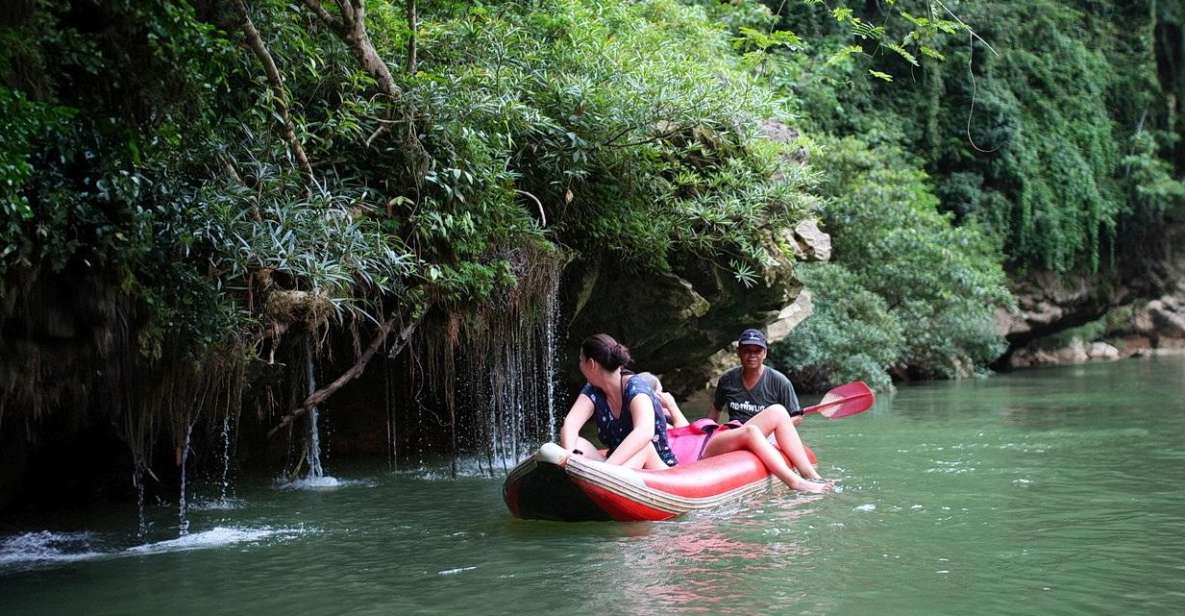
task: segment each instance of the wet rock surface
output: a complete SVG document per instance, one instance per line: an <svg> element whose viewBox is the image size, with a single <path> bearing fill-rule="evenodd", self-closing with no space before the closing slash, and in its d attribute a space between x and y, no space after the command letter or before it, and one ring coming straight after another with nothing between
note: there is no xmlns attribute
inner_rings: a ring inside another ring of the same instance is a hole
<svg viewBox="0 0 1185 616"><path fill-rule="evenodd" d="M766 331L771 342L785 337L814 310L810 295L794 276L794 260L826 261L831 255L830 237L819 229L817 221L807 220L777 237L765 238L771 246L788 247L795 255L786 254L782 248L772 251L780 256L760 270L757 282L748 286L739 281L723 263L690 258L675 262L670 273L642 277L629 274L619 264L603 260L571 264L563 276L563 314L570 319L561 370L571 383L579 381L574 366L580 342L588 335L606 331L631 348L635 370L661 373L665 387L681 397L702 389L735 363L734 341L743 328L756 327Z"/></svg>
<svg viewBox="0 0 1185 616"><path fill-rule="evenodd" d="M1139 268L1102 273L1059 274L1052 272L1031 272L1013 281L1012 289L1017 302L1015 310L997 312L997 329L1009 341L1009 351L997 363L996 368L1010 368L1119 359L1132 356L1179 353L1185 346L1185 221L1173 221L1168 224L1158 248L1161 258L1139 264ZM1061 348L1053 348L1043 339L1105 317L1108 321L1106 330L1099 340L1075 339Z"/></svg>

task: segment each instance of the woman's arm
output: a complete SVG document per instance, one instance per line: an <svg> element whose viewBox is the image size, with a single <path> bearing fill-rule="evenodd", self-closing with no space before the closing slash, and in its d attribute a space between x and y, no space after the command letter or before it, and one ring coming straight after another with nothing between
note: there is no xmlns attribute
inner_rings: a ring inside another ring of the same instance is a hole
<svg viewBox="0 0 1185 616"><path fill-rule="evenodd" d="M587 421L592 417L594 410L594 404L588 396L582 393L578 397L565 417L560 433L560 445L566 450L571 451L575 449L580 430Z"/></svg>
<svg viewBox="0 0 1185 616"><path fill-rule="evenodd" d="M655 425L655 408L649 395L636 395L632 400L629 406L629 410L633 423L633 429L626 437L606 461L615 464L623 464L644 447L649 446L654 435Z"/></svg>

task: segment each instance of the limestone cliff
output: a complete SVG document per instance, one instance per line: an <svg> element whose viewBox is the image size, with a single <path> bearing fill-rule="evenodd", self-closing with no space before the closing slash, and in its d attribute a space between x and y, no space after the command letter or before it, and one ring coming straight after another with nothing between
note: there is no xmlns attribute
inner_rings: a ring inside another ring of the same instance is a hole
<svg viewBox="0 0 1185 616"><path fill-rule="evenodd" d="M794 276L794 260L827 260L830 256L830 239L813 220L805 220L776 239L772 235L765 240L790 249L763 269L759 282L748 287L737 281L721 263L690 258L676 262L668 274L642 277L623 270L618 264L601 260L572 263L564 275L563 314L569 319L567 357L561 359L565 371L573 370L576 348L587 335L606 331L631 348L636 369L663 374L666 387L682 397L701 388L721 370L720 362L710 360L723 349L725 356L739 332L748 327L767 329L773 341L784 336L811 313L810 296Z"/></svg>
<svg viewBox="0 0 1185 616"><path fill-rule="evenodd" d="M1169 219L1159 244L1150 248L1158 257L1105 274L1058 275L1048 272L1034 272L1014 280L1013 291L1017 299L1017 310L1001 311L998 316L998 327L1009 343L1009 351L996 365L1001 368L1080 362L1090 360L1119 358L1139 354L1174 352L1185 348L1185 219ZM1072 340L1067 347L1051 349L1041 343L1041 339L1108 316L1104 340ZM1090 344L1103 342L1112 349Z"/></svg>

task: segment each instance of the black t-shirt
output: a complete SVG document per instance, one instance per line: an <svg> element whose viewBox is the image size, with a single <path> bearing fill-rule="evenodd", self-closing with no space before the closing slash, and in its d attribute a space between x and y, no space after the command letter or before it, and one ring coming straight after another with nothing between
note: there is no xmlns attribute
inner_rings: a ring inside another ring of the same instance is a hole
<svg viewBox="0 0 1185 616"><path fill-rule="evenodd" d="M790 381L786 376L774 369L765 366L761 377L752 390L745 389L742 380L742 367L738 366L724 373L718 381L714 397L715 408L729 413L729 420L738 420L744 423L765 408L775 404L782 404L792 415L797 413L800 409L796 394Z"/></svg>

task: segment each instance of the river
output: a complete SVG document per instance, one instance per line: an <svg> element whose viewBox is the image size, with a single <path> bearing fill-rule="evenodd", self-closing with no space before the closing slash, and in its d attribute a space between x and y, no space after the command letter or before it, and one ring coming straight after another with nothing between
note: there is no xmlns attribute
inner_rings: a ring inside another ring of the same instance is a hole
<svg viewBox="0 0 1185 616"><path fill-rule="evenodd" d="M839 480L841 492L820 496L766 494L717 510L662 523L557 523L513 520L500 499L500 478L444 479L444 471L399 472L326 463L336 480L321 488L279 489L266 479L241 481L229 503L198 497L188 536L177 539L175 507L161 503L148 510L153 526L147 542L135 539L135 510L91 511L0 534L0 614L375 614L878 614L1175 614L1185 603L1185 358L1164 358L1024 371L980 380L905 386L865 414L836 421L809 418L802 431L819 456L822 474Z"/></svg>

